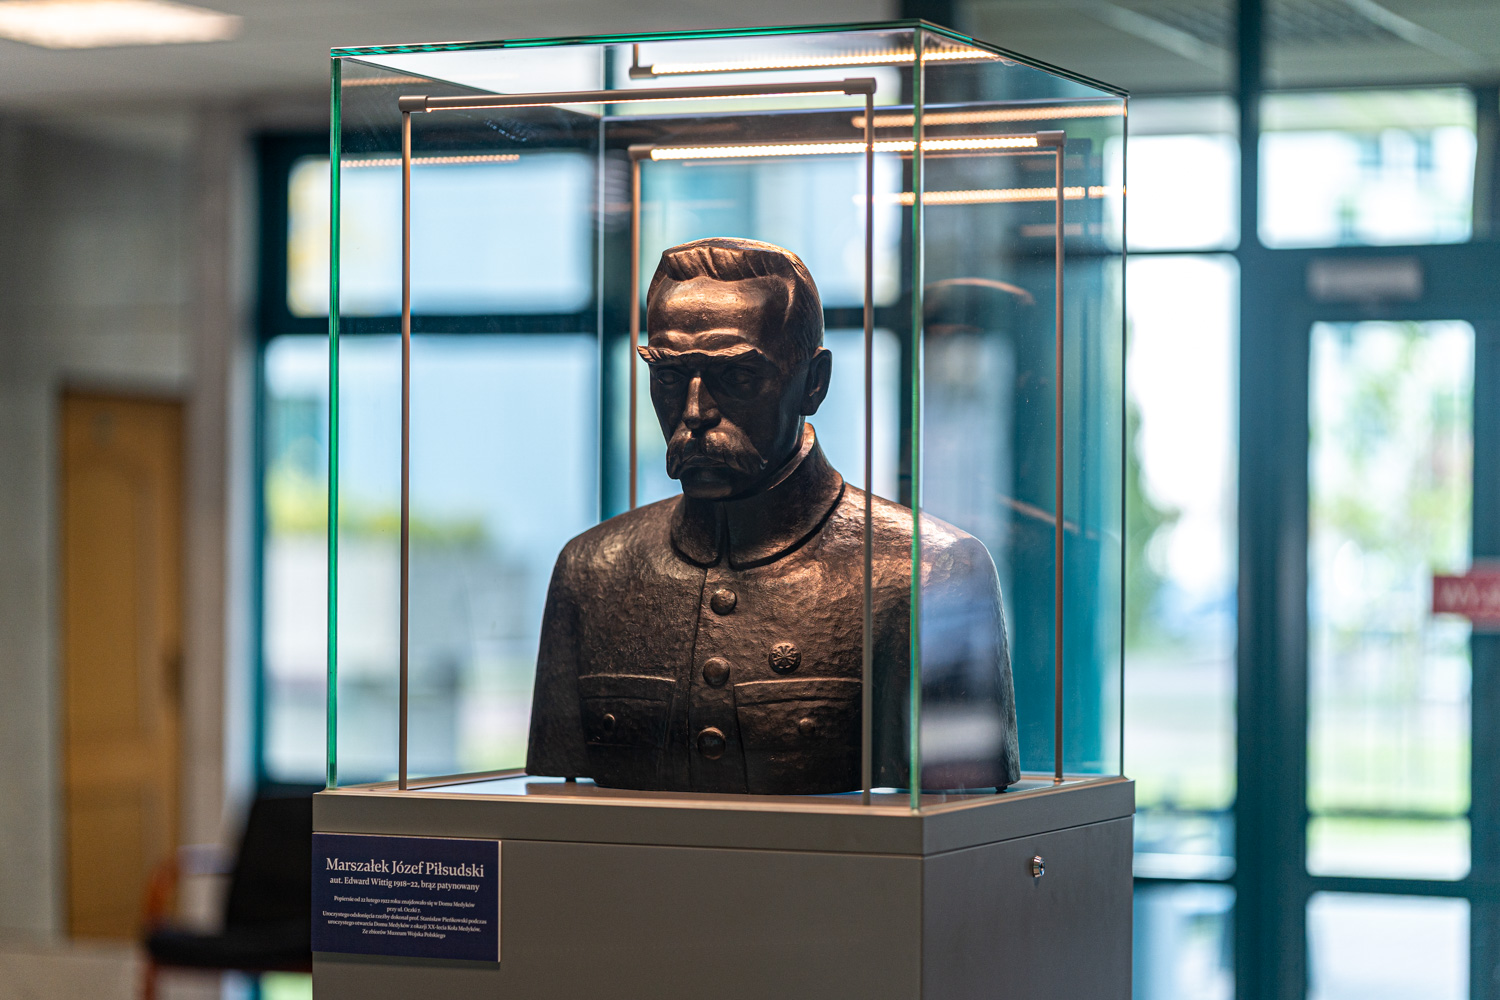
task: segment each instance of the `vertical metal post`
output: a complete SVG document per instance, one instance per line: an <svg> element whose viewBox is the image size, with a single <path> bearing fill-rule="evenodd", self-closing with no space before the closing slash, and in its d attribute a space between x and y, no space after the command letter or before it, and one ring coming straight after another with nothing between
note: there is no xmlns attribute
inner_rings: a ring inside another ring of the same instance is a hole
<svg viewBox="0 0 1500 1000"><path fill-rule="evenodd" d="M328 679L326 693L326 786L334 789L338 784L338 521L339 499L339 364L340 352L339 329L340 310L341 196L342 127L341 122L341 59L331 59L331 85L330 158L329 388L327 549L327 667ZM263 719L258 717L256 728L258 744L265 729ZM258 770L264 759L263 746L258 746L255 757ZM264 706L264 697L257 697L257 705Z"/></svg>
<svg viewBox="0 0 1500 1000"><path fill-rule="evenodd" d="M1065 138L1059 135L1055 147L1055 386L1055 501L1054 524L1055 545L1054 600L1054 670L1055 784L1064 780L1064 449L1064 307L1065 191L1064 184L1065 162Z"/></svg>
<svg viewBox="0 0 1500 1000"><path fill-rule="evenodd" d="M640 217L641 195L641 157L633 154L630 158L631 180L629 299L630 346L628 354L629 371L628 450L628 495L629 509L635 509L638 502L638 374L640 363L637 353L640 335Z"/></svg>
<svg viewBox="0 0 1500 1000"><path fill-rule="evenodd" d="M914 59L911 80L911 102L913 110L913 149L910 163L913 198L911 217L911 302L909 451L912 530L907 696L907 727L909 802L913 811L921 809L922 775L921 725L922 599L920 568L923 556L921 531L924 473L923 437L925 341L924 310L925 288L925 164L923 146L925 135L925 71L923 57L926 35L922 28L913 33Z"/></svg>
<svg viewBox="0 0 1500 1000"><path fill-rule="evenodd" d="M863 536L864 584L863 603L861 741L862 781L862 802L869 805L873 780L873 519L873 256L874 93L866 94L864 128L865 150L865 179L864 312L864 455L865 497Z"/></svg>
<svg viewBox="0 0 1500 1000"><path fill-rule="evenodd" d="M410 508L410 413L411 355L411 111L402 111L402 321L401 486L400 508L399 687L398 790L406 790L408 778L408 727Z"/></svg>

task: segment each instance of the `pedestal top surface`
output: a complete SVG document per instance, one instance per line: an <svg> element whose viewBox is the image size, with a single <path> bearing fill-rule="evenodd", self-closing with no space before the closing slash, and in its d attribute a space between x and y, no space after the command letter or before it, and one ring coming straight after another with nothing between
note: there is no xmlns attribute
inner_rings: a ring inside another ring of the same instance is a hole
<svg viewBox="0 0 1500 1000"><path fill-rule="evenodd" d="M858 792L839 795L775 796L649 792L602 788L592 782L507 774L427 779L399 791L393 782L330 789L315 796L314 829L324 832L373 833L752 849L846 851L923 856L1132 815L1134 807L1134 782L1122 777L1076 776L1056 785L1049 776L1028 775L1002 794L991 791L923 795L920 809L913 809L907 791L877 790L865 806Z"/></svg>

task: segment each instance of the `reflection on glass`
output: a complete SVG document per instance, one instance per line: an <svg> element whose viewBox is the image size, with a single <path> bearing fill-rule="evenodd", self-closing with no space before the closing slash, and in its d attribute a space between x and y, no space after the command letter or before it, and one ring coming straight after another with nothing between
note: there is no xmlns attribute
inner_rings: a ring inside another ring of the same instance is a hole
<svg viewBox="0 0 1500 1000"><path fill-rule="evenodd" d="M1309 1000L1465 1000L1469 994L1469 901L1461 899L1325 892L1312 894L1307 906Z"/></svg>
<svg viewBox="0 0 1500 1000"><path fill-rule="evenodd" d="M1126 752L1129 773L1137 781L1136 874L1159 877L1227 877L1233 870L1230 811L1234 800L1236 507L1237 265L1227 256L1134 258L1130 263L1127 457Z"/></svg>
<svg viewBox="0 0 1500 1000"><path fill-rule="evenodd" d="M597 521L597 344L587 335L420 336L413 343L410 771L420 775L522 764L542 604L554 559L565 541ZM395 763L397 647L400 369L397 337L343 338L341 348L339 741L341 782L388 777ZM304 455L322 459L327 423L326 341L310 338L278 338L267 349L268 444L266 566L267 760L276 777L314 777L322 773L323 734L321 680L325 650L323 495ZM289 413L308 415L285 433Z"/></svg>
<svg viewBox="0 0 1500 1000"><path fill-rule="evenodd" d="M1467 823L1460 823L1469 805L1470 666L1467 623L1430 616L1430 575L1460 571L1468 566L1472 483L1472 401L1473 329L1464 322L1317 324L1312 334L1309 573L1309 729L1308 804L1315 819L1309 828L1308 865L1314 874L1396 875L1459 878L1469 869Z"/></svg>
<svg viewBox="0 0 1500 1000"><path fill-rule="evenodd" d="M1232 922L1234 890L1228 886L1201 884L1138 886L1134 896L1133 996L1137 1000L1229 1000L1234 996Z"/></svg>
<svg viewBox="0 0 1500 1000"><path fill-rule="evenodd" d="M1131 250L1177 250L1232 249L1238 240L1238 146L1235 108L1227 97L1137 99L1131 102L1127 161L1121 139L1111 139L1105 147L1106 185L1125 184L1128 168L1129 240Z"/></svg>
<svg viewBox="0 0 1500 1000"><path fill-rule="evenodd" d="M801 257L814 276L825 308L862 306L864 291L864 160L862 156L830 155L728 162L698 161L644 163L642 169L642 298L661 250L696 239L727 235L747 236L790 249ZM899 295L899 250L901 209L894 197L900 186L901 164L897 157L883 154L876 158L875 187L876 194L874 299L877 305L891 304ZM842 132L832 138L847 139Z"/></svg>
<svg viewBox="0 0 1500 1000"><path fill-rule="evenodd" d="M924 160L924 267L922 352L915 371L919 434L913 437L915 489L923 513L964 530L982 542L996 566L1006 618L1022 771L1051 773L1055 768L1057 428L1056 404L1061 390L1063 412L1063 768L1073 774L1119 773L1120 444L1123 262L1110 250L1110 213L1119 207L1105 180L1105 149L1120 136L1119 117L1067 118L1034 126L1067 129L1064 188L1100 194L1069 199L1064 206L1064 372L1056 372L1056 205L1048 200L964 204L939 200L938 193L1054 189L1057 162L1050 153L1008 156L928 157ZM988 633L948 603L936 573L920 595L924 679L919 733L921 763L928 786L962 787L968 755L1004 730L993 718L968 714L960 697L985 681L977 666L989 653ZM929 525L922 530L940 544L944 529Z"/></svg>
<svg viewBox="0 0 1500 1000"><path fill-rule="evenodd" d="M483 154L470 156L416 155L412 177L412 303L415 313L444 314L571 312L586 308L592 294L593 217L589 211L595 183L593 161L581 153ZM346 316L400 314L401 193L398 158L347 159L341 177L341 313ZM329 160L310 156L293 165L289 180L288 307L294 316L327 315L329 280Z"/></svg>
<svg viewBox="0 0 1500 1000"><path fill-rule="evenodd" d="M1276 247L1440 243L1465 241L1471 233L1476 142L1474 102L1468 89L1268 94L1262 107L1260 236L1265 245Z"/></svg>

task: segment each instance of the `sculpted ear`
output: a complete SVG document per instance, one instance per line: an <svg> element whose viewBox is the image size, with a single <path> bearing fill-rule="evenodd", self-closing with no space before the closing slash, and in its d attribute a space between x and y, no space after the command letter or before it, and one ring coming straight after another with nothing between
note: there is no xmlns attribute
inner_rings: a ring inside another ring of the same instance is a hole
<svg viewBox="0 0 1500 1000"><path fill-rule="evenodd" d="M815 414L826 397L829 387L831 375L832 352L821 346L810 361L806 378L801 413L806 416Z"/></svg>

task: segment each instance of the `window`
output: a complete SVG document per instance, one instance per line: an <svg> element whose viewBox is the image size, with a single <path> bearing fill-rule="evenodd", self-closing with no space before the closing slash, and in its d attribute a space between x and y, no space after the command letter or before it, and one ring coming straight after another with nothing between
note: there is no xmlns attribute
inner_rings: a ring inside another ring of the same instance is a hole
<svg viewBox="0 0 1500 1000"><path fill-rule="evenodd" d="M1186 882L1145 884L1138 886L1134 900L1135 944L1133 960L1134 1000L1229 1000L1234 996L1232 921L1234 891L1226 885Z"/></svg>
<svg viewBox="0 0 1500 1000"><path fill-rule="evenodd" d="M1465 1000L1469 995L1469 904L1467 900L1352 893L1324 892L1314 894L1307 906L1310 1000L1374 1000L1378 998L1420 997L1424 1000Z"/></svg>
<svg viewBox="0 0 1500 1000"><path fill-rule="evenodd" d="M1192 98L1148 98L1131 101L1129 112L1129 214L1127 232L1131 251L1233 250L1238 241L1238 145L1234 104L1224 97ZM1109 185L1120 183L1126 168L1124 152L1118 140L1110 140L1106 153Z"/></svg>
<svg viewBox="0 0 1500 1000"><path fill-rule="evenodd" d="M1233 104L1223 97L1133 100L1130 111L1127 378L1125 772L1137 781L1135 991L1137 998L1217 998L1233 996L1232 934L1234 851L1237 423L1239 265L1227 251L1237 244L1238 155Z"/></svg>
<svg viewBox="0 0 1500 1000"><path fill-rule="evenodd" d="M1469 625L1430 614L1430 583L1433 573L1461 573L1468 567L1473 474L1472 409L1474 330L1468 323L1365 323L1320 323L1312 329L1309 581L1308 869L1312 874L1457 879L1469 872L1470 682Z"/></svg>
<svg viewBox="0 0 1500 1000"><path fill-rule="evenodd" d="M1270 247L1311 247L1462 242L1469 238L1472 225L1476 141L1474 99L1468 90L1453 88L1409 91L1347 91L1270 94L1264 99L1261 146L1261 240Z"/></svg>
<svg viewBox="0 0 1500 1000"><path fill-rule="evenodd" d="M1137 784L1136 873L1143 876L1225 878L1233 872L1231 813L1234 798L1236 350L1237 264L1227 255L1177 256L1136 256L1129 262L1129 410L1126 445L1133 472L1127 484L1126 759Z"/></svg>

